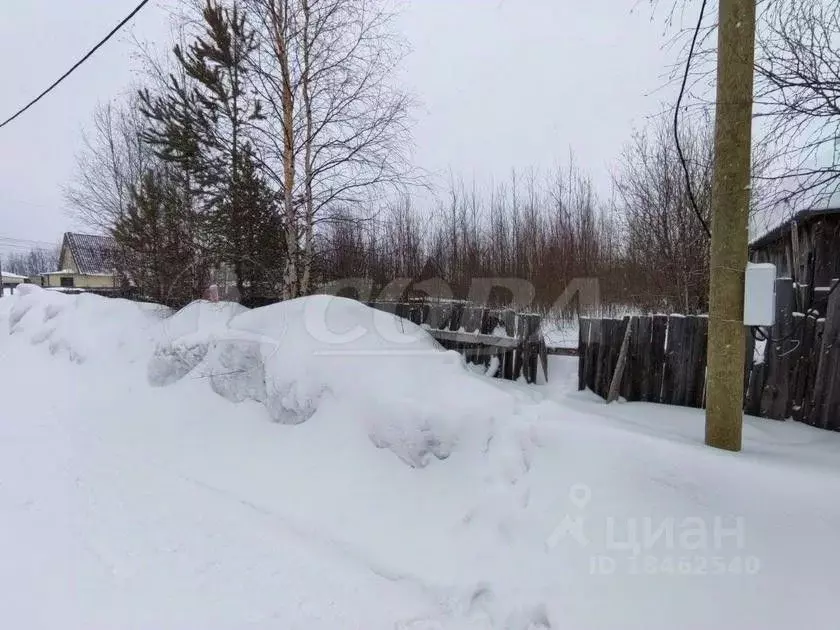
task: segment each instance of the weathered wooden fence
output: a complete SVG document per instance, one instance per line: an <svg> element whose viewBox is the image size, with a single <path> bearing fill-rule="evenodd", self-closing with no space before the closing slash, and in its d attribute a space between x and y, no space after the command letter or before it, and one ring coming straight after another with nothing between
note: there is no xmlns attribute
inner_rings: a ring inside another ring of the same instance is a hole
<svg viewBox="0 0 840 630"><path fill-rule="evenodd" d="M588 388L605 399L609 399L611 387L628 401L642 401L694 407L705 406L706 358L708 319L704 316L656 315L613 319L581 319L579 342L579 389ZM745 367L745 413L780 420L791 418L826 429L840 430L840 289L833 291L829 299L825 318L795 312L795 287L790 279L778 279L776 292L777 312L776 323L770 331L770 341L757 343L749 330L745 329L746 358ZM619 361L624 346L624 360Z"/></svg>
<svg viewBox="0 0 840 630"><path fill-rule="evenodd" d="M795 288L790 280L777 280L777 322L771 333L772 341L766 342L762 355L752 367L748 378L745 411L750 414L777 419L791 418L825 429L840 430L840 290L834 290L826 303L825 318L794 312Z"/></svg>
<svg viewBox="0 0 840 630"><path fill-rule="evenodd" d="M588 388L607 399L614 378L618 378L619 394L628 401L639 401L702 407L705 391L706 345L708 322L705 317L687 317L680 315L658 315L642 317L626 317L622 320L604 319L581 319L579 343L579 389ZM616 374L622 347L626 340L626 362L622 371ZM628 325L631 331L626 335Z"/></svg>
<svg viewBox="0 0 840 630"><path fill-rule="evenodd" d="M457 351L465 356L468 362L485 366L496 377L514 381L523 378L530 383L536 383L540 364L548 380L547 352L542 329L542 316L536 314L518 313L510 309L493 309L456 302L368 302L369 306L401 317L425 328L444 348Z"/></svg>

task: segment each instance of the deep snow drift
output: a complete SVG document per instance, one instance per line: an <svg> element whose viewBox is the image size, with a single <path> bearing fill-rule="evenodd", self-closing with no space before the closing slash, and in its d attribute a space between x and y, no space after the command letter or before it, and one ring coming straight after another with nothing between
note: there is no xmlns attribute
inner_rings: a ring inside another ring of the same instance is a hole
<svg viewBox="0 0 840 630"><path fill-rule="evenodd" d="M174 315L163 308L83 295L73 297L28 287L0 301L0 555L0 621L5 628L398 628L411 630L581 628L758 628L829 627L835 622L833 578L840 563L840 440L837 435L790 423L749 420L744 454L724 454L702 447L702 413L637 403L606 406L592 395L573 392L574 362L555 361L550 386L528 387L477 376L413 325L347 300L316 297L249 312L230 304L196 303Z"/></svg>

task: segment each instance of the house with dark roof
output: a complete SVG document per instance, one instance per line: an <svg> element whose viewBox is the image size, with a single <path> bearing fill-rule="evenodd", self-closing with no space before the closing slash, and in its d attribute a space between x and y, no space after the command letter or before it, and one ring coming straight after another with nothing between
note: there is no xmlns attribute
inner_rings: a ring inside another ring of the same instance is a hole
<svg viewBox="0 0 840 630"><path fill-rule="evenodd" d="M773 263L776 267L778 277L792 277L798 288L796 293L797 310L804 312L808 309L814 309L825 314L826 297L834 281L840 279L840 207L802 211L752 242L750 246L750 261L757 263Z"/></svg>
<svg viewBox="0 0 840 630"><path fill-rule="evenodd" d="M55 271L45 271L32 278L31 281L43 287L68 291L89 290L99 292L117 291L121 286L116 269L117 244L111 236L91 235L68 232L64 234L59 259L59 269Z"/></svg>

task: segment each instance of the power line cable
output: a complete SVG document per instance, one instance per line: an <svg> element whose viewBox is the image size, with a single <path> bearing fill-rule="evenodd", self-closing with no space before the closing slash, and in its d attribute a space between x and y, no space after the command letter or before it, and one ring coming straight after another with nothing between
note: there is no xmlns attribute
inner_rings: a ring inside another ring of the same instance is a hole
<svg viewBox="0 0 840 630"><path fill-rule="evenodd" d="M708 237L711 238L711 232L699 209L693 189L686 159L683 152L680 140L679 127L680 120L679 118L680 110L685 93L690 72L692 60L694 56L697 42L702 25L708 0L703 0L700 11L700 15L694 32L686 64L681 86L674 113L674 134L678 156L682 166L689 198L692 208Z"/></svg>
<svg viewBox="0 0 840 630"><path fill-rule="evenodd" d="M21 238L9 236L4 235L0 234L0 241L12 241L22 243L48 244L52 244L54 241L49 241L33 239Z"/></svg>
<svg viewBox="0 0 840 630"><path fill-rule="evenodd" d="M127 16L116 26L98 43L68 70L45 90L15 113L0 124L0 130L13 121L37 103L59 85L94 54L126 25L144 6L150 2L150 0L142 0L133 10L128 16Z"/></svg>

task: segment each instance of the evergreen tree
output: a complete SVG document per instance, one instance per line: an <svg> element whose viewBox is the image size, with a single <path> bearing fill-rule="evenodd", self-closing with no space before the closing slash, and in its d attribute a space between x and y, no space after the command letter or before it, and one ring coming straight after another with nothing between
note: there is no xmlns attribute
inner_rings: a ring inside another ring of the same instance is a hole
<svg viewBox="0 0 840 630"><path fill-rule="evenodd" d="M215 237L213 243L214 251L220 252L224 261L230 264L235 274L238 292L242 299L265 297L276 295L281 280L285 251L283 247L284 234L280 217L275 206L273 193L260 175L255 162L248 152L243 152L238 161L233 194L219 205L219 211L211 214L209 230Z"/></svg>
<svg viewBox="0 0 840 630"><path fill-rule="evenodd" d="M213 0L208 1L202 12L201 33L187 47L175 46L174 53L180 74L171 74L166 90L155 98L143 96L144 111L151 124L146 136L149 142L158 148L158 155L164 160L176 163L190 174L190 188L196 192L207 219L204 237L218 264L228 264L233 268L240 296L274 290L265 284L266 271L256 269L265 264L266 256L274 260L280 254L284 233L267 213L273 210L269 191L257 172L256 161L248 135L250 123L261 116L259 103L249 86L249 58L255 50L254 35L236 4L227 9ZM255 242L266 251L254 250Z"/></svg>
<svg viewBox="0 0 840 630"><path fill-rule="evenodd" d="M207 265L192 238L195 220L192 209L172 171L146 171L141 182L132 192L127 213L116 222L114 236L123 254L122 271L144 297L173 306L181 306L201 296L208 279Z"/></svg>

